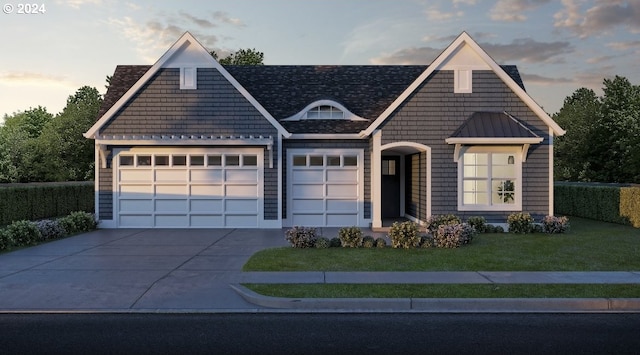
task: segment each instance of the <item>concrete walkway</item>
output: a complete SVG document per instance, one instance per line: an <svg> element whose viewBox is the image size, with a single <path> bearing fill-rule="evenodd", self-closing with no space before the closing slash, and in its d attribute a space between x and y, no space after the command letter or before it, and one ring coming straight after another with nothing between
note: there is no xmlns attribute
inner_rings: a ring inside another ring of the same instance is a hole
<svg viewBox="0 0 640 355"><path fill-rule="evenodd" d="M379 312L413 311L422 312L583 312L640 312L640 298L628 299L292 299L261 296L243 287L242 283L452 283L496 284L513 283L531 283L640 284L640 272L241 272L242 267L252 254L263 249L287 245L283 230L202 229L190 230L164 230L127 229L123 230L100 230L0 255L0 312L278 312L323 311L352 312L372 311ZM330 237L337 235L337 229L322 229L321 234Z"/></svg>

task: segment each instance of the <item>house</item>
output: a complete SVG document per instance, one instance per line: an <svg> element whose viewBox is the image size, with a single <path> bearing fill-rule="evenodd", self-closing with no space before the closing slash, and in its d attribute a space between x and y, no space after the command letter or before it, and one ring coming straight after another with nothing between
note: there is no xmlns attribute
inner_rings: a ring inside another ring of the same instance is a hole
<svg viewBox="0 0 640 355"><path fill-rule="evenodd" d="M466 32L461 34L429 65L389 66L221 66L190 33L186 33L152 66L117 66L96 123L84 135L95 140L96 172L96 213L102 227L243 227L278 228L295 225L380 227L387 220L402 217L423 223L430 215L455 214L462 217L483 216L490 222L505 222L507 216L516 211L528 212L537 217L553 213L553 138L566 132L527 94L516 66L498 65Z"/></svg>

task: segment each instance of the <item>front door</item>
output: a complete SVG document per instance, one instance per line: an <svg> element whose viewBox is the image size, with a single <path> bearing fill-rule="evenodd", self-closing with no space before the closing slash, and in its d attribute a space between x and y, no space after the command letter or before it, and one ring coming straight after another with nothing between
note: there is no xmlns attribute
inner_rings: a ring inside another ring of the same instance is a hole
<svg viewBox="0 0 640 355"><path fill-rule="evenodd" d="M400 156L383 156L381 164L382 176L381 175L382 193L381 199L382 207L382 218L395 218L400 217L400 169Z"/></svg>

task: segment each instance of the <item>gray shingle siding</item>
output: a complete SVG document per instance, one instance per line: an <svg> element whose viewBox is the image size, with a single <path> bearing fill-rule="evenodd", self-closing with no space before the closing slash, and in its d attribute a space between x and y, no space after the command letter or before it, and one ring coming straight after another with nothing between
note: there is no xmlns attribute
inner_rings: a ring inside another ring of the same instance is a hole
<svg viewBox="0 0 640 355"><path fill-rule="evenodd" d="M278 189L277 178L278 167L276 158L279 150L277 146L277 131L256 108L239 93L215 68L198 68L198 88L194 90L181 90L179 83L180 73L179 69L168 68L159 70L114 116L101 130L100 135L160 135L165 134L245 136L254 135L271 136L274 140L274 161L273 168L269 169L269 155L267 150L264 151L264 220L277 220ZM100 169L99 175L100 181L100 219L113 219L112 192L112 175L111 162L109 157L109 169Z"/></svg>
<svg viewBox="0 0 640 355"><path fill-rule="evenodd" d="M533 132L545 140L540 144L531 146L527 160L523 165L523 210L538 215L548 213L549 204L548 197L549 193L548 128L526 104L493 72L475 70L473 74L473 93L454 94L453 71L436 71L402 104L398 107L389 119L380 127L382 131L381 145L397 141L407 141L420 143L431 147L432 185L432 214L455 214L465 217L482 214L497 222L503 222L509 213L465 212L457 212L457 164L454 160L454 146L445 142L461 124L475 112L482 111L506 111L522 122ZM426 202L426 196L421 196L421 205Z"/></svg>
<svg viewBox="0 0 640 355"><path fill-rule="evenodd" d="M287 167L287 149L363 149L364 153L364 218L368 219L371 218L371 180L370 176L371 168L371 158L370 149L371 145L369 140L285 140L283 143L282 157L283 165ZM282 213L284 219L287 215L287 176L286 169L283 169L283 190Z"/></svg>

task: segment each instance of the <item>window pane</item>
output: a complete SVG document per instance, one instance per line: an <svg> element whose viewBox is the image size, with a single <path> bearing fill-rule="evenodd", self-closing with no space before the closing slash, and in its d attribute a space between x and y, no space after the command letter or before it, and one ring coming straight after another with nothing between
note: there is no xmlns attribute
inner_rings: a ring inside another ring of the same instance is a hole
<svg viewBox="0 0 640 355"><path fill-rule="evenodd" d="M185 166L186 164L186 156L182 155L176 155L172 157L173 166Z"/></svg>
<svg viewBox="0 0 640 355"><path fill-rule="evenodd" d="M465 192L463 196L463 203L465 204L486 205L488 204L487 199L487 195L486 193L472 192Z"/></svg>
<svg viewBox="0 0 640 355"><path fill-rule="evenodd" d="M511 180L492 180L492 203L497 204L515 204L515 181Z"/></svg>
<svg viewBox="0 0 640 355"><path fill-rule="evenodd" d="M306 166L306 156L294 156L293 159L293 165L296 166Z"/></svg>
<svg viewBox="0 0 640 355"><path fill-rule="evenodd" d="M357 156L345 156L343 157L344 161L344 166L357 166L358 164L358 160Z"/></svg>
<svg viewBox="0 0 640 355"><path fill-rule="evenodd" d="M191 156L190 157L190 165L193 166L204 166L204 156L202 155L193 155Z"/></svg>
<svg viewBox="0 0 640 355"><path fill-rule="evenodd" d="M328 156L327 159L327 165L330 166L340 166L340 156Z"/></svg>
<svg viewBox="0 0 640 355"><path fill-rule="evenodd" d="M464 177L467 178L469 177L484 178L488 177L488 167L486 166L465 166L464 169Z"/></svg>
<svg viewBox="0 0 640 355"><path fill-rule="evenodd" d="M156 155L154 158L154 161L156 166L168 166L169 164L169 156L160 156Z"/></svg>
<svg viewBox="0 0 640 355"><path fill-rule="evenodd" d="M492 177L509 178L514 178L515 176L515 165L494 165L492 171Z"/></svg>
<svg viewBox="0 0 640 355"><path fill-rule="evenodd" d="M149 155L141 155L137 156L137 165L140 166L150 166L151 164L151 156Z"/></svg>
<svg viewBox="0 0 640 355"><path fill-rule="evenodd" d="M324 164L324 157L322 156L310 156L310 166L323 166Z"/></svg>
<svg viewBox="0 0 640 355"><path fill-rule="evenodd" d="M257 166L257 156L253 155L244 155L243 158L243 166Z"/></svg>
<svg viewBox="0 0 640 355"><path fill-rule="evenodd" d="M222 157L219 155L209 155L208 158L208 166L221 166L222 164Z"/></svg>
<svg viewBox="0 0 640 355"><path fill-rule="evenodd" d="M120 165L123 166L132 166L134 161L133 156L120 156Z"/></svg>
<svg viewBox="0 0 640 355"><path fill-rule="evenodd" d="M482 192L486 194L488 191L488 184L486 180L465 180L463 183L463 188L464 192Z"/></svg>
<svg viewBox="0 0 640 355"><path fill-rule="evenodd" d="M513 165L515 161L514 159L514 155L512 154L495 153L493 154L492 155L492 164L495 165ZM511 161L511 164L508 163Z"/></svg>
<svg viewBox="0 0 640 355"><path fill-rule="evenodd" d="M320 117L320 115L318 111L314 110L311 110L307 112L307 118L310 119L316 119Z"/></svg>
<svg viewBox="0 0 640 355"><path fill-rule="evenodd" d="M240 164L240 157L237 155L226 155L225 158L225 166L239 166Z"/></svg>
<svg viewBox="0 0 640 355"><path fill-rule="evenodd" d="M396 175L396 161L394 160L384 160L383 158L382 165L382 175Z"/></svg>
<svg viewBox="0 0 640 355"><path fill-rule="evenodd" d="M488 153L465 153L463 158L465 166L466 165L488 165Z"/></svg>

